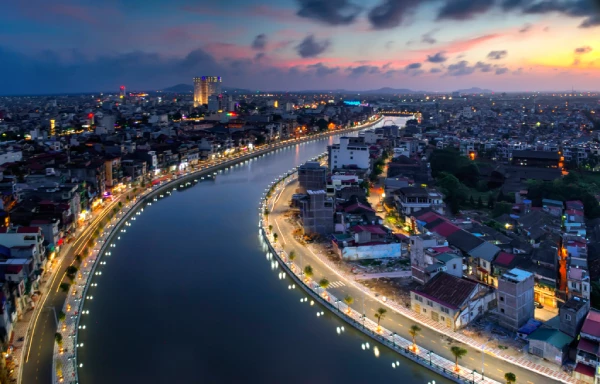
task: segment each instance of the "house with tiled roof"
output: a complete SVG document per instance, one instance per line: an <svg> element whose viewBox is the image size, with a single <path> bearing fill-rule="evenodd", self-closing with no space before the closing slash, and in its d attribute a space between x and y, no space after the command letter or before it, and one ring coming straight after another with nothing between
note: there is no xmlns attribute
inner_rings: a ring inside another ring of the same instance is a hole
<svg viewBox="0 0 600 384"><path fill-rule="evenodd" d="M455 331L462 328L492 308L496 296L494 290L472 281L441 272L435 276L424 285L415 289L411 290L411 307L413 311L429 318L443 326Z"/></svg>
<svg viewBox="0 0 600 384"><path fill-rule="evenodd" d="M592 308L587 315L580 332L580 337L577 347L576 362L576 366L574 370L574 378L583 382L592 384L596 382L600 379L600 375L596 374L600 359L600 353L599 349L600 341L600 312Z"/></svg>

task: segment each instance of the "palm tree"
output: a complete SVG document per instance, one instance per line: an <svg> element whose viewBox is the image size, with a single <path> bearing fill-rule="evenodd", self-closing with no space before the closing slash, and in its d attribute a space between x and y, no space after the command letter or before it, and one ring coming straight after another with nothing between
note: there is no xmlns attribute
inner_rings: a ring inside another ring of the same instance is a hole
<svg viewBox="0 0 600 384"><path fill-rule="evenodd" d="M330 283L328 279L324 278L322 278L319 282L319 287L323 289L324 292L328 287Z"/></svg>
<svg viewBox="0 0 600 384"><path fill-rule="evenodd" d="M417 347L416 342L416 338L421 330L421 328L417 325L413 325L410 327L409 334L411 335L413 344L412 347L412 348L415 352Z"/></svg>
<svg viewBox="0 0 600 384"><path fill-rule="evenodd" d="M275 243L276 243L278 238L278 234L277 233L273 233L273 238Z"/></svg>
<svg viewBox="0 0 600 384"><path fill-rule="evenodd" d="M313 275L313 270L311 266L310 265L306 265L304 269L304 273L307 278L311 278Z"/></svg>
<svg viewBox="0 0 600 384"><path fill-rule="evenodd" d="M351 309L350 307L353 303L354 302L354 298L352 296L348 295L346 295L343 300L345 304L346 304L348 308L347 309L347 313L349 314Z"/></svg>
<svg viewBox="0 0 600 384"><path fill-rule="evenodd" d="M377 324L377 329L379 333L380 327L380 321L383 320L387 311L385 308L380 307L375 314L375 319L376 317L378 321Z"/></svg>
<svg viewBox="0 0 600 384"><path fill-rule="evenodd" d="M467 350L458 346L453 346L451 349L451 353L454 355L455 359L455 371L459 372L458 360L467 354Z"/></svg>
<svg viewBox="0 0 600 384"><path fill-rule="evenodd" d="M292 262L296 259L296 255L295 251L290 251L288 257L290 261L291 262Z"/></svg>
<svg viewBox="0 0 600 384"><path fill-rule="evenodd" d="M508 372L506 373L505 373L504 377L507 383L507 384L511 384L516 382L516 376L514 373Z"/></svg>

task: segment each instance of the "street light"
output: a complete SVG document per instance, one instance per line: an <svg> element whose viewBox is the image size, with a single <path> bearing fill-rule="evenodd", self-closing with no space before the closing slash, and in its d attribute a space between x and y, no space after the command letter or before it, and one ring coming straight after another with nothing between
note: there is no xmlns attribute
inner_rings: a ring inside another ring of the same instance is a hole
<svg viewBox="0 0 600 384"><path fill-rule="evenodd" d="M428 351L427 355L428 355L430 367L432 365L431 360L431 356L432 352L430 351Z"/></svg>
<svg viewBox="0 0 600 384"><path fill-rule="evenodd" d="M472 380L473 384L475 383L475 374L478 372L475 370L474 369L472 373L473 375L473 382Z"/></svg>

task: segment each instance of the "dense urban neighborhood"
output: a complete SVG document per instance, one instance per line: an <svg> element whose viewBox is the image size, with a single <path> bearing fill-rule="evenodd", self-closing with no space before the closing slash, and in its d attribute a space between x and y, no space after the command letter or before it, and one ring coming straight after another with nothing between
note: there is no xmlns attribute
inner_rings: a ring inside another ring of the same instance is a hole
<svg viewBox="0 0 600 384"><path fill-rule="evenodd" d="M298 182L288 202L286 219L293 227L290 232L299 243L314 246L388 300L398 303L442 327L516 351L584 382L595 383L599 361L600 309L600 146L598 132L600 107L597 94L495 94L471 92L444 94L396 94L384 91L367 95L330 93L316 94L270 94L220 90L220 77L195 78L197 91L127 93L124 87L114 93L67 96L5 97L0 99L0 158L3 225L0 229L1 338L4 346L2 380L18 375L36 309L49 293L44 284L58 276L60 290L67 292L111 217L143 191L226 158L234 158L266 145L359 126L377 121L383 125L339 138L339 143L328 146L327 163L308 162L298 168ZM59 324L67 314L61 311L55 315ZM57 326L56 343L61 344L63 336ZM405 124L395 124L397 117L405 117Z"/></svg>

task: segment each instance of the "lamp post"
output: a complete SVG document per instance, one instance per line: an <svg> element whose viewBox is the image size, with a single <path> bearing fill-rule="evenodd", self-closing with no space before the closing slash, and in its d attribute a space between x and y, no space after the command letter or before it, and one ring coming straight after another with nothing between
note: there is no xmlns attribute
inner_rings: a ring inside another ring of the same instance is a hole
<svg viewBox="0 0 600 384"><path fill-rule="evenodd" d="M393 344L394 348L396 347L395 344L395 338L396 334L395 332L391 334Z"/></svg>
<svg viewBox="0 0 600 384"><path fill-rule="evenodd" d="M432 352L430 351L428 351L427 355L428 355L430 367L432 365L431 360L431 356Z"/></svg>
<svg viewBox="0 0 600 384"><path fill-rule="evenodd" d="M473 379L472 383L474 384L475 382L475 374L478 372L475 370L474 369L472 373L473 375Z"/></svg>

